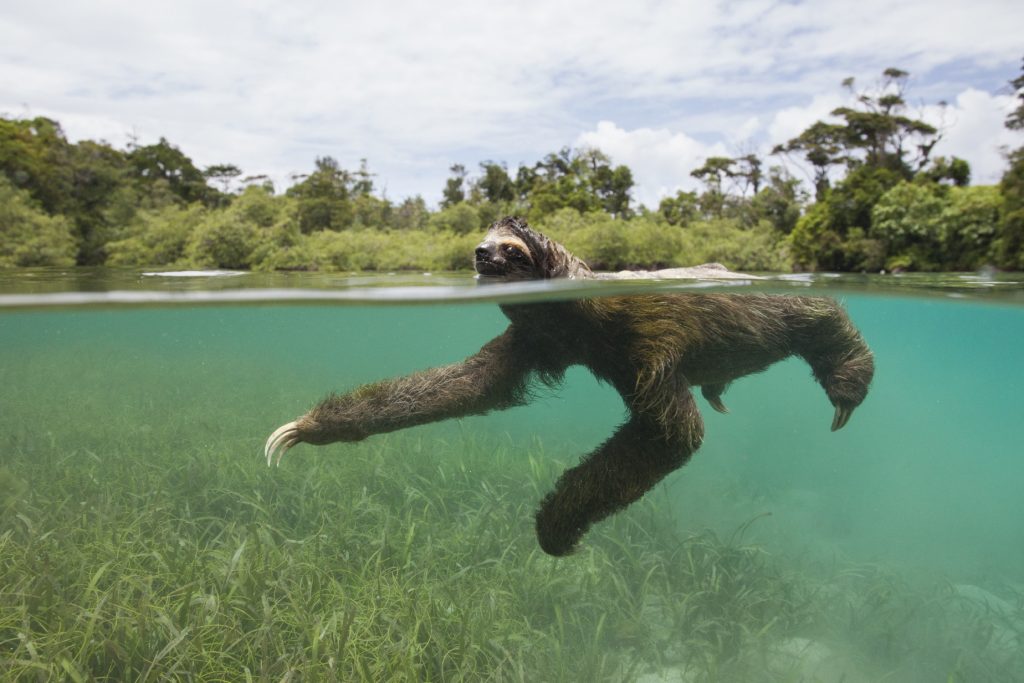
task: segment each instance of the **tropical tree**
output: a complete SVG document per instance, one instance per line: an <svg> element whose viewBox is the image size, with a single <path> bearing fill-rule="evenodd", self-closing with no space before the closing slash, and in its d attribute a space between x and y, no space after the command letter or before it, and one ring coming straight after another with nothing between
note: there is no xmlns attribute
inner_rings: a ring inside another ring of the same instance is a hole
<svg viewBox="0 0 1024 683"><path fill-rule="evenodd" d="M157 144L142 146L133 146L126 157L134 177L150 183L162 180L179 199L186 203L198 202L216 203L217 198L214 192L207 184L204 175L180 149L161 137Z"/></svg>
<svg viewBox="0 0 1024 683"><path fill-rule="evenodd" d="M593 211L605 211L617 217L628 217L630 213L630 191L633 185L632 173L626 166L613 166L609 157L599 150L591 148L575 149L565 147L555 153L548 154L530 170L517 172L517 186L527 193L531 217L537 218L554 212L561 208L572 208L582 213ZM527 183L532 183L528 188L523 186Z"/></svg>
<svg viewBox="0 0 1024 683"><path fill-rule="evenodd" d="M516 198L516 191L515 184L509 176L505 165L496 163L492 161L485 161L480 163L482 175L475 181L474 190L480 194L483 200L494 203L509 202Z"/></svg>
<svg viewBox="0 0 1024 683"><path fill-rule="evenodd" d="M324 230L343 230L353 223L354 212L351 200L353 177L347 170L341 168L338 162L332 157L326 156L315 159L315 170L307 176L302 176L300 181L286 191L286 195L298 199L299 227L304 234Z"/></svg>
<svg viewBox="0 0 1024 683"><path fill-rule="evenodd" d="M453 164L450 168L451 175L446 181L441 204L442 209L450 207L466 200L465 186L464 188L467 173L465 167L461 164Z"/></svg>
<svg viewBox="0 0 1024 683"><path fill-rule="evenodd" d="M228 194L231 183L242 174L241 169L232 164L215 164L207 167L202 171L204 178L219 183L221 187L221 192Z"/></svg>

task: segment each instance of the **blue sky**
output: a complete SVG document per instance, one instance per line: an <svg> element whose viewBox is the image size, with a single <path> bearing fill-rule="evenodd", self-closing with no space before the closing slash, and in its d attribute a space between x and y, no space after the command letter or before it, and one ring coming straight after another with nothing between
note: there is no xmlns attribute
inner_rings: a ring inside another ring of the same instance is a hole
<svg viewBox="0 0 1024 683"><path fill-rule="evenodd" d="M461 163L473 170L482 159L528 164L565 145L595 145L634 170L636 199L653 207L659 197L695 183L688 173L711 154L765 153L845 101L840 81L850 75L867 87L890 65L911 71L909 99L917 114L946 128L935 154L955 154L971 161L976 182L994 182L1006 166L999 147L1024 145L1022 137L1001 125L1014 100L1005 83L1021 72L1024 3L1010 0L916 0L685 2L654 1L608 2L262 2L177 0L173 4L106 0L25 3L0 0L0 114L16 117L43 115L60 120L71 139L94 138L122 147L133 134L144 145L165 136L201 165L234 162L247 174L268 174L283 188L292 174L310 171L316 156L331 155L351 169L365 156L380 188L393 200L420 193L432 204L439 198L450 164Z"/></svg>

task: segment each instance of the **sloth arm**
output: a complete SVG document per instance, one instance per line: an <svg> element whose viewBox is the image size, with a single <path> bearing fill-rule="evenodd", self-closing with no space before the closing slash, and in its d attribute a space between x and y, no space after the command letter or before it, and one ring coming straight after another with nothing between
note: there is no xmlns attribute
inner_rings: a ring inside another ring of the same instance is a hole
<svg viewBox="0 0 1024 683"><path fill-rule="evenodd" d="M629 419L604 443L581 460L580 464L565 471L542 502L536 517L536 531L541 548L549 554L557 556L570 554L591 525L623 509L640 498L668 474L685 464L701 444L704 432L703 422L690 388L681 376L673 374L651 389L657 395L640 401L638 396L623 395L631 406Z"/></svg>
<svg viewBox="0 0 1024 683"><path fill-rule="evenodd" d="M461 362L359 387L349 393L329 396L303 416L278 428L267 440L265 449L268 465L275 461L279 464L285 452L299 442L321 445L339 441L359 441L368 436L451 418L480 414L525 403L530 374L536 369L528 353L529 345L518 342L515 327L510 327L501 335L487 343L477 353Z"/></svg>

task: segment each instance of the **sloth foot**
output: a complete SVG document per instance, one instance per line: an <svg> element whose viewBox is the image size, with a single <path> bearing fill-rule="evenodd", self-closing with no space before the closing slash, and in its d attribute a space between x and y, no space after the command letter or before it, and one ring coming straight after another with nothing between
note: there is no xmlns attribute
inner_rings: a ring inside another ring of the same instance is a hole
<svg viewBox="0 0 1024 683"><path fill-rule="evenodd" d="M831 431L835 432L845 426L852 415L853 409L852 407L837 406L831 427Z"/></svg>
<svg viewBox="0 0 1024 683"><path fill-rule="evenodd" d="M283 425L273 432L268 439L265 445L264 454L266 458L268 467L274 464L279 466L285 452L293 446L301 441L298 432L297 421L293 421Z"/></svg>

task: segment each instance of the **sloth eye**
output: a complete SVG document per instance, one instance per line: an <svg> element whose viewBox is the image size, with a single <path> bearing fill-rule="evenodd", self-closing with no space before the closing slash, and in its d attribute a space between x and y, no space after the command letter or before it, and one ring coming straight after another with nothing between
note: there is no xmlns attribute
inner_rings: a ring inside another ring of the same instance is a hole
<svg viewBox="0 0 1024 683"><path fill-rule="evenodd" d="M525 257L521 250L513 246L505 245L502 249L504 256L509 259L521 260Z"/></svg>

